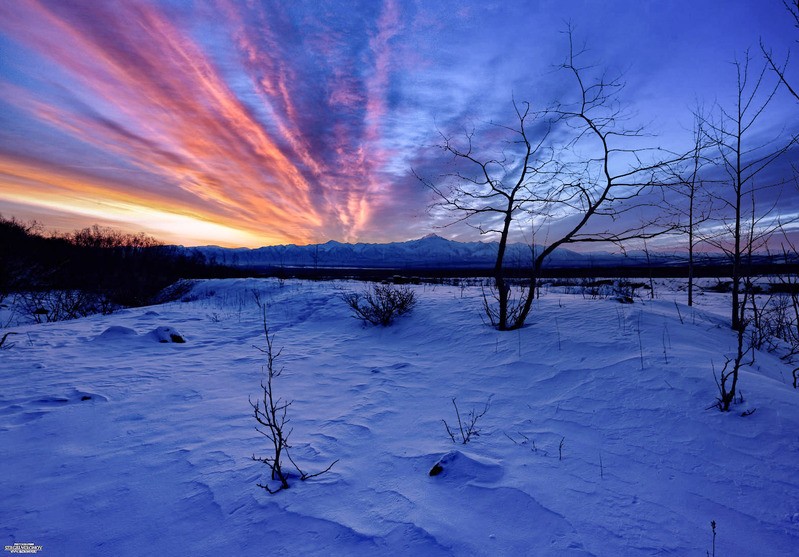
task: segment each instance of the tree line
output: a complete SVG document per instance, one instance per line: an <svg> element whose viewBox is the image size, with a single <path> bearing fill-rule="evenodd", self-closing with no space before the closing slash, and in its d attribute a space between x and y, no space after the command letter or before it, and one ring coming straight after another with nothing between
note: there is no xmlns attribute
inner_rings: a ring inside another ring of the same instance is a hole
<svg viewBox="0 0 799 557"><path fill-rule="evenodd" d="M73 317L98 311L107 312L120 307L139 306L155 303L164 289L180 279L230 276L231 270L209 261L196 250L189 252L174 246L168 246L145 234L131 234L96 225L66 234L46 233L38 223L27 223L0 215L0 300L14 293L23 293L29 297L32 305L42 306L29 308L44 320L54 320L55 315L47 315L58 309L69 312L63 292L73 292L69 304L82 303L93 307L81 308ZM53 302L53 292L59 292L60 308L48 307L47 301Z"/></svg>

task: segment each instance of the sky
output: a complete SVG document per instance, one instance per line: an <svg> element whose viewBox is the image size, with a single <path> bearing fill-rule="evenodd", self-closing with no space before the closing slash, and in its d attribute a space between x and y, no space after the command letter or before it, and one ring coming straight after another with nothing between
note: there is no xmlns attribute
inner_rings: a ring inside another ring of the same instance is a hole
<svg viewBox="0 0 799 557"><path fill-rule="evenodd" d="M692 107L731 102L735 86L734 60L750 49L754 61L761 64L760 40L782 58L792 49L799 58L798 32L780 0L583 1L578 0L478 1L377 0L301 1L237 0L17 0L0 3L0 213L66 232L96 223L132 232L142 231L169 243L252 247L289 243L406 241L433 232L458 240L480 240L477 231L462 225L441 228L452 216L429 211L431 193L413 173L437 181L450 162L437 147L442 136L512 121L512 99L530 101L535 107L574 101L574 90L557 67L567 54L566 23L573 25L575 40L586 45L595 70L623 75L625 108L667 149L689 148ZM763 138L780 134L799 114L796 100L780 90L761 120ZM799 212L799 196L786 196L780 202L787 212ZM788 76L799 84L799 61L788 66Z"/></svg>

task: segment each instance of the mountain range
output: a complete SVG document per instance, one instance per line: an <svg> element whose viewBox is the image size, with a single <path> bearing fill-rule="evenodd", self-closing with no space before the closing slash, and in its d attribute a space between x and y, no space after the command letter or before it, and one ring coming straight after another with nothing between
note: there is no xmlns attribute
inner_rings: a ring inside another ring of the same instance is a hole
<svg viewBox="0 0 799 557"><path fill-rule="evenodd" d="M445 239L433 233L422 238L409 241L380 244L370 243L345 243L331 241L321 244L298 246L293 244L269 246L254 249L211 246L189 248L220 264L251 268L275 268L290 267L402 269L441 268L490 268L494 266L498 247L498 242L461 242ZM642 252L629 252L625 255L602 252L580 253L559 247L550 255L545 265L551 267L567 267L639 265L647 262L646 254ZM530 245L519 243L508 244L505 260L505 267L518 268L530 266L532 259L532 251ZM650 262L654 264L666 264L678 262L683 259L673 255L650 254Z"/></svg>

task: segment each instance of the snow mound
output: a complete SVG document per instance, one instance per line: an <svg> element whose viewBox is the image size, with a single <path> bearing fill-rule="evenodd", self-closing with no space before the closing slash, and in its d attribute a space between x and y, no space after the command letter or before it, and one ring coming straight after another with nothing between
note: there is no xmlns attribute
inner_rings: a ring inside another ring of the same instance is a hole
<svg viewBox="0 0 799 557"><path fill-rule="evenodd" d="M110 340L124 338L129 338L137 336L136 331L130 328L122 326L111 326L104 330L95 340Z"/></svg>
<svg viewBox="0 0 799 557"><path fill-rule="evenodd" d="M149 335L160 343L186 343L185 339L177 330L172 327L166 326L159 326L150 333Z"/></svg>
<svg viewBox="0 0 799 557"><path fill-rule="evenodd" d="M181 344L186 342L185 337L173 327L169 326L160 326L141 338L134 329L127 327L116 325L109 327L94 339L96 341L118 341L142 339L154 340L160 343L177 343Z"/></svg>
<svg viewBox="0 0 799 557"><path fill-rule="evenodd" d="M134 346L138 346L141 342L154 341L161 343L176 343L181 344L186 342L185 337L173 327L169 326L159 326L145 335L139 335L134 329L123 326L115 325L107 328L99 335L93 339L94 341L107 342L121 342L134 341Z"/></svg>
<svg viewBox="0 0 799 557"><path fill-rule="evenodd" d="M493 482L499 480L503 474L502 466L499 462L491 459L474 455L468 455L458 450L452 450L440 458L429 471L429 476L440 476L460 481L478 480L484 482Z"/></svg>

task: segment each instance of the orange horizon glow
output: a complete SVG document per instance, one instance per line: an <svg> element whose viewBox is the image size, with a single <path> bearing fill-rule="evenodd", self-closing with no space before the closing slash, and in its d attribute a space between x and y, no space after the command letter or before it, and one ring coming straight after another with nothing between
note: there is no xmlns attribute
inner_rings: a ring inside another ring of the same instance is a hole
<svg viewBox="0 0 799 557"><path fill-rule="evenodd" d="M57 228L62 231L79 229L101 222L127 232L145 232L164 242L188 237L196 239L191 245L215 244L230 247L256 247L267 244L300 241L304 240L278 236L269 236L256 229L233 228L220 223L216 215L199 213L189 206L177 206L173 200L154 195L137 195L136 191L109 188L107 184L85 174L66 173L61 169L43 169L42 165L0 157L0 197L19 206L42 209L61 214L62 225Z"/></svg>

